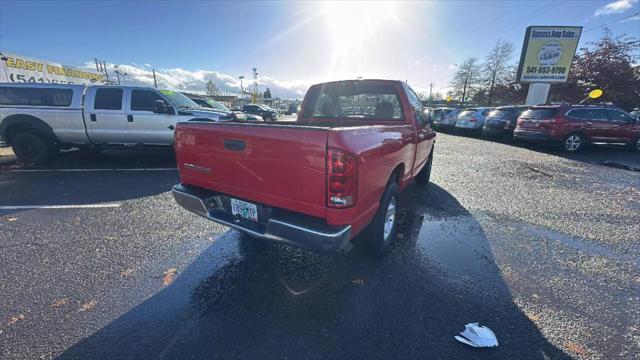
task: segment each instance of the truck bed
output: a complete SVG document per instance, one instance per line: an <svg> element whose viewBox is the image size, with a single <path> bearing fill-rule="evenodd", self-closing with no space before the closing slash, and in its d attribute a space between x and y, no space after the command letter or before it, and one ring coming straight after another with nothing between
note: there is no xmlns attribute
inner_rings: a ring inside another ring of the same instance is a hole
<svg viewBox="0 0 640 360"><path fill-rule="evenodd" d="M231 195L240 199L261 203L321 218L326 217L326 182L325 175L327 138L331 127L323 126L302 125L297 123L279 124L253 124L229 122L225 123L203 122L178 123L176 130L176 145L177 161L181 176L182 184L196 186Z"/></svg>

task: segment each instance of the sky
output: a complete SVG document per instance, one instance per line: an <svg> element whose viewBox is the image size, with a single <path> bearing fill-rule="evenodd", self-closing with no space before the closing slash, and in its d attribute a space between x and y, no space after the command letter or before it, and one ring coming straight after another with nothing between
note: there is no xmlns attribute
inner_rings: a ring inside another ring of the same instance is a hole
<svg viewBox="0 0 640 360"><path fill-rule="evenodd" d="M417 91L426 91L432 82L434 91L445 91L458 63L468 56L484 57L499 39L512 42L515 48L513 63L517 63L526 27L532 25L567 25L585 27L578 47L600 38L605 24L617 35L623 33L640 39L639 0L579 1L469 1L385 2L258 2L84 1L22 1L0 0L0 51L69 65L95 68L93 58L103 59L111 66L117 63L127 74L126 83L152 85L151 68L156 69L162 87L204 92L206 81L213 80L221 90L237 92L240 86L239 76L246 76L243 85L247 85L253 67L257 68L260 89L269 86L274 96L299 99L311 84L328 80L362 77L407 80Z"/></svg>

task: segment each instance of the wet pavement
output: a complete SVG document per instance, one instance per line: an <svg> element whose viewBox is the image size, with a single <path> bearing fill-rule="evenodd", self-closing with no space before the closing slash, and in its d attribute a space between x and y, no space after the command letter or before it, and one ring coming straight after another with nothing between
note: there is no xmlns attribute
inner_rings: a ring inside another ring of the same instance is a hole
<svg viewBox="0 0 640 360"><path fill-rule="evenodd" d="M432 183L424 189L412 184L402 195L398 241L382 261L367 256L359 237L351 251L333 256L318 255L285 246L256 243L231 230L192 215L176 205L167 191L178 179L172 154L160 152L85 154L74 152L61 155L53 164L21 171L0 171L0 206L113 204L110 208L0 209L0 358L308 358L633 358L640 356L640 173L567 158L560 154L442 133L438 138ZM452 339L469 321L490 327L497 335L499 347L491 349L473 349Z"/></svg>

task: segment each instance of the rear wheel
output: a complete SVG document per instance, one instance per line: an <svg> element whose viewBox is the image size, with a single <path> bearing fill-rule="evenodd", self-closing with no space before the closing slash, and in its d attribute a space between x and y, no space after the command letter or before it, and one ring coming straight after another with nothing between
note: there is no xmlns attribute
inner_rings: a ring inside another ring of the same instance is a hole
<svg viewBox="0 0 640 360"><path fill-rule="evenodd" d="M33 163L37 164L46 162L50 158L53 151L53 147L51 143L46 140L41 136L37 134L29 132L23 132L14 136L11 142L11 145L15 154L19 160L25 163Z"/></svg>
<svg viewBox="0 0 640 360"><path fill-rule="evenodd" d="M387 251L396 236L396 219L398 199L398 186L396 182L390 182L387 186L381 200L380 206L372 222L369 226L367 233L367 243L372 254L378 257L382 257Z"/></svg>
<svg viewBox="0 0 640 360"><path fill-rule="evenodd" d="M584 147L585 141L584 137L581 134L577 133L570 133L565 139L563 145L564 150L568 152L576 152L580 151Z"/></svg>
<svg viewBox="0 0 640 360"><path fill-rule="evenodd" d="M433 146L427 162L421 171L417 174L416 178L416 182L420 185L423 186L428 184L430 180L430 177L432 168L432 164L434 148Z"/></svg>
<svg viewBox="0 0 640 360"><path fill-rule="evenodd" d="M640 152L640 137L638 137L631 145L632 149L636 151Z"/></svg>

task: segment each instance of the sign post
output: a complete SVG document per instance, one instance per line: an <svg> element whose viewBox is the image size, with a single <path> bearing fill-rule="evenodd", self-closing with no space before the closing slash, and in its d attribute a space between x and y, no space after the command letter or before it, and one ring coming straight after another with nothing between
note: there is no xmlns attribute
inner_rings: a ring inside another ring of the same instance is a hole
<svg viewBox="0 0 640 360"><path fill-rule="evenodd" d="M517 81L530 83L526 104L532 105L547 103L551 83L566 82L583 27L559 26L528 26L526 31L517 74Z"/></svg>

